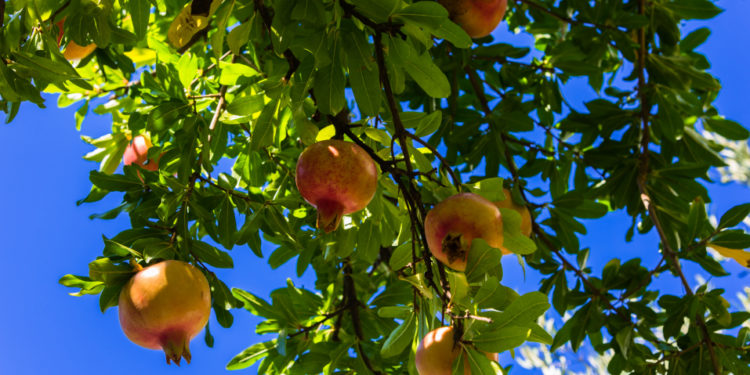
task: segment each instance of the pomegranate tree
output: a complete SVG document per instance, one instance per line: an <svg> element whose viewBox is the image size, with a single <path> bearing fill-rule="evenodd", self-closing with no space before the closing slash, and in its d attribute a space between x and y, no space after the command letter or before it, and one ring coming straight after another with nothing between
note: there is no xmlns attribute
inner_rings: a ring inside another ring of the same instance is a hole
<svg viewBox="0 0 750 375"><path fill-rule="evenodd" d="M436 329L428 333L419 344L416 352L415 359L417 370L420 375L451 375L453 364L459 356L461 350L460 346L455 344L454 337L453 327L445 326ZM471 372L468 360L464 357L464 375L470 375ZM497 361L498 357L496 353L485 353L485 356L491 360Z"/></svg>
<svg viewBox="0 0 750 375"><path fill-rule="evenodd" d="M317 209L317 227L328 233L337 228L343 215L358 211L366 207L374 196L377 186L377 168L372 158L360 147L353 143L332 139L315 143L304 150L298 160L295 179L298 190L304 199Z"/></svg>
<svg viewBox="0 0 750 375"><path fill-rule="evenodd" d="M123 288L119 297L119 320L124 333L131 341L141 346L152 349L163 349L168 363L173 360L178 366L182 357L190 364L189 341L199 333L207 323L210 314L211 296L208 283L204 275L195 267L185 262L174 260L168 260L145 268L134 275Z"/></svg>
<svg viewBox="0 0 750 375"><path fill-rule="evenodd" d="M503 241L503 227L500 211L492 202L474 193L461 193L450 197L437 204L427 215L424 222L429 250L439 261L457 271L465 270L472 239L481 237L489 245L498 249L502 247Z"/></svg>

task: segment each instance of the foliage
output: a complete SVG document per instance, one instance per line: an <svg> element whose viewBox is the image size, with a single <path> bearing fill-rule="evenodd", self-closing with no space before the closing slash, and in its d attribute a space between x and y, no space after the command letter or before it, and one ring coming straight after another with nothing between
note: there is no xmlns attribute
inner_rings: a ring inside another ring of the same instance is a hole
<svg viewBox="0 0 750 375"><path fill-rule="evenodd" d="M99 294L102 311L116 304L119 289L132 273L131 261L145 264L172 258L192 262L205 271L212 289L213 311L222 327L230 327L238 308L266 319L255 330L267 338L238 354L226 367L239 370L260 361L259 373L414 373L414 349L426 332L445 323L455 326L476 373L499 371L475 350L502 352L530 341L577 350L587 337L596 352L612 354L606 369L612 373L746 373L750 359L749 313L728 303L721 289L690 288L681 265L692 261L717 278L729 274L705 249L709 246L738 251L750 247L750 235L738 226L750 211L747 204L730 209L714 225L706 215L708 171L725 165L725 144L700 134L705 130L729 140L747 142L748 130L721 115L712 103L722 87L707 71L709 60L695 50L711 35L707 27L682 35L683 20L710 19L721 12L710 0L518 0L510 3L505 19L510 29L534 36L534 46L515 46L488 37L472 41L434 1L388 0L172 0L13 0L0 2L0 105L10 123L24 100L44 106L42 92L59 94L58 106L78 105L77 126L91 113L112 116L112 133L97 139L83 138L96 148L85 159L101 163L91 174L92 191L81 203L94 202L111 193L123 194L122 204L98 216L105 220L127 213L132 227L105 241L102 255L90 263L88 276L67 275L59 281L83 294ZM473 191L496 201L502 184L513 189L513 199L534 211L532 242L520 236L518 216L504 211L505 232L521 262L545 275L539 292L519 296L503 279L495 250L476 240L467 274L447 270L426 252L423 219L431 206L458 191ZM375 197L366 210L351 215L340 229L327 235L314 229L315 212L300 196L293 183L296 159L307 144L334 137L358 143L374 158L382 172ZM614 257L598 275L586 265L589 248L581 248L577 234L587 233L581 219L598 219L621 209L633 218L626 237L656 231L660 240L653 250L659 265L649 270L638 258ZM289 284L272 292L269 300L224 284L211 269L234 267L230 249L247 246L275 268L296 258L297 274L315 272L315 291ZM149 134L154 144L149 157L162 155L158 172L141 170L135 165L117 169L130 139L137 134ZM574 110L563 93L567 82L583 78L599 97ZM65 19L62 44L97 45L94 53L72 64L63 58L56 40L58 21ZM572 315L553 337L535 322L551 304L558 313ZM656 277L676 278L684 287L683 295L669 295L649 287ZM271 254L261 253L261 240L277 245ZM207 328L206 344L214 342Z"/></svg>

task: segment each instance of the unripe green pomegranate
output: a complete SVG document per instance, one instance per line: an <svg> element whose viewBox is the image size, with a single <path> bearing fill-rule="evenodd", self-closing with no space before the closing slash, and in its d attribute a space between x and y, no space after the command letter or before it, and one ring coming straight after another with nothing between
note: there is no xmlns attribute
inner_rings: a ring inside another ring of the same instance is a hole
<svg viewBox="0 0 750 375"><path fill-rule="evenodd" d="M447 266L458 271L465 270L471 243L474 238L481 238L486 241L488 245L500 249L503 243L503 227L500 211L492 202L476 194L470 193L461 193L450 197L437 204L427 215L424 222L428 247L434 257Z"/></svg>
<svg viewBox="0 0 750 375"><path fill-rule="evenodd" d="M195 267L185 262L174 260L168 260L147 267L135 274L123 288L119 297L119 320L124 333L131 341L141 346L152 349L163 349L168 363L173 360L178 366L182 357L190 364L189 341L199 333L207 323L210 314L211 296L208 282L203 274Z"/></svg>
<svg viewBox="0 0 750 375"><path fill-rule="evenodd" d="M376 191L377 185L377 169L374 161L362 148L353 143L333 139L315 143L306 148L300 156L297 164L295 180L298 189L303 198L318 210L317 227L327 233L334 230L338 227L343 215L358 211L366 207L372 199Z"/></svg>

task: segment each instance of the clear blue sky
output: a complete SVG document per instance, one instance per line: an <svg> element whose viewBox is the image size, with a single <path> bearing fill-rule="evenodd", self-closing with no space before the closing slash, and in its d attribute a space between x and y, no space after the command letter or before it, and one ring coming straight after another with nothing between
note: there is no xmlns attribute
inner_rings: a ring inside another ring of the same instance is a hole
<svg viewBox="0 0 750 375"><path fill-rule="evenodd" d="M57 284L57 280L66 273L87 274L87 263L102 252L101 234L111 237L130 226L126 216L111 221L89 220L88 215L105 211L119 203L121 197L115 194L100 202L77 207L74 202L86 196L90 186L87 174L98 165L81 159L92 148L79 139L81 135L96 136L110 132L109 117L87 117L80 133L75 130L74 108L56 109L55 98L48 97L45 111L25 104L12 125L0 125L0 169L3 173L0 189L0 259L4 268L0 273L0 284L5 289L0 310L0 375L53 374L208 374L219 373L232 356L254 343L267 340L254 335L254 327L260 321L243 310L234 310L235 322L231 329L223 329L211 318L216 347L208 349L200 336L192 342L193 363L183 367L166 366L163 353L141 348L129 342L121 332L115 307L103 314L99 311L97 298L90 296L77 298L66 295L70 290ZM739 31L750 13L750 1L724 0L717 3L727 11L712 21L689 24L690 28L706 25L713 30L712 37L699 50L707 55L713 64L711 72L719 78L724 88L716 104L724 115L749 127L748 99L750 48L750 34ZM622 213L612 213L604 220L586 222L590 234L582 239L582 245L591 247L590 263L597 273L612 256L641 256L646 267L653 266L658 259L656 238L653 234L639 237L628 245L623 240L630 220ZM229 286L243 288L265 297L272 289L284 286L285 279L294 275L292 265L271 271L264 259L257 259L248 248L234 247L235 269L218 273ZM716 185L708 187L714 200L709 212L719 215L734 204L750 201L750 190L742 185ZM506 257L504 283L522 292L537 290L539 277L528 271L525 280L514 258ZM736 305L735 292L750 283L746 270L732 261L724 265L735 276L710 280L715 286L727 289L726 298ZM657 285L664 291L681 292L676 280L663 276ZM498 30L497 34L505 41L521 44L524 39ZM693 275L697 268L685 261L687 271ZM309 272L301 284L312 288ZM568 97L574 103L581 98Z"/></svg>

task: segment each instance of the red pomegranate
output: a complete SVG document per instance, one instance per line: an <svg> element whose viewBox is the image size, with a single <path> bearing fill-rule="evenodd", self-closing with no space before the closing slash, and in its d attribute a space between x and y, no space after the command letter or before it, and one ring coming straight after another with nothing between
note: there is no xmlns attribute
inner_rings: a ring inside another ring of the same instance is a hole
<svg viewBox="0 0 750 375"><path fill-rule="evenodd" d="M127 147L123 155L123 164L126 165L136 164L147 170L152 171L158 170L159 165L158 160L148 159L148 151L152 146L151 140L142 135L135 136L131 142Z"/></svg>
<svg viewBox="0 0 750 375"><path fill-rule="evenodd" d="M131 341L143 347L164 350L168 364L173 360L178 366L182 357L190 364L189 341L199 333L207 323L210 314L211 296L208 283L204 275L195 267L185 262L174 260L167 260L145 268L132 277L122 290L119 299L119 320L124 333Z"/></svg>
<svg viewBox="0 0 750 375"><path fill-rule="evenodd" d="M374 161L362 148L353 143L333 139L316 143L306 148L300 156L297 164L295 181L298 189L304 199L318 209L317 227L327 233L336 229L339 225L342 215L349 214L360 210L367 206L373 197L377 187L377 169Z"/></svg>
<svg viewBox="0 0 750 375"><path fill-rule="evenodd" d="M420 375L451 375L453 365L460 353L460 348L454 345L454 337L453 328L449 326L445 326L435 329L427 334L420 343L417 349L415 359L417 370ZM467 359L464 357L464 375L471 375L470 366ZM497 361L498 357L496 353L485 353L485 356L491 360Z"/></svg>
<svg viewBox="0 0 750 375"><path fill-rule="evenodd" d="M503 227L500 211L492 202L478 195L471 193L462 193L450 197L437 204L427 215L424 222L429 250L439 261L457 271L465 270L472 239L481 238L491 246L500 249L503 243Z"/></svg>

